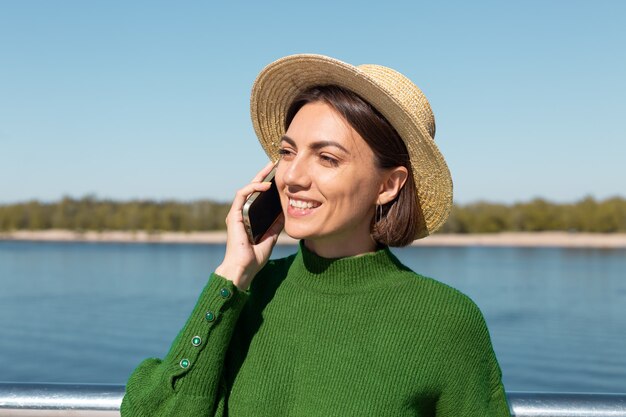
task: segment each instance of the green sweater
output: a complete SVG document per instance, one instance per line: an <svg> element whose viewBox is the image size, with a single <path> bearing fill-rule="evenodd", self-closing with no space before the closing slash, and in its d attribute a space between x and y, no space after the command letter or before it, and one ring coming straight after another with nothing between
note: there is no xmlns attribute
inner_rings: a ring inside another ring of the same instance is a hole
<svg viewBox="0 0 626 417"><path fill-rule="evenodd" d="M238 291L231 282L216 274L212 275L189 319L164 359L148 359L141 363L129 379L121 410L123 416L229 416L233 417L324 416L434 416L463 417L510 416L499 368L481 311L469 298L451 287L414 273L402 265L387 248L366 255L332 260L319 257L301 245L298 253L287 258L269 261L259 274L248 292Z"/></svg>

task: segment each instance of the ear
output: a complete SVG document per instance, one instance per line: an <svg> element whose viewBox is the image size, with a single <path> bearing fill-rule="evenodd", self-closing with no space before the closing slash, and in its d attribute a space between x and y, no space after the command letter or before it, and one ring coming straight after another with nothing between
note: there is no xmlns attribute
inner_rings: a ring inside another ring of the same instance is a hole
<svg viewBox="0 0 626 417"><path fill-rule="evenodd" d="M400 166L387 170L383 176L383 181L380 187L377 202L377 204L382 205L391 201L397 196L404 185L409 174L407 168L402 166Z"/></svg>

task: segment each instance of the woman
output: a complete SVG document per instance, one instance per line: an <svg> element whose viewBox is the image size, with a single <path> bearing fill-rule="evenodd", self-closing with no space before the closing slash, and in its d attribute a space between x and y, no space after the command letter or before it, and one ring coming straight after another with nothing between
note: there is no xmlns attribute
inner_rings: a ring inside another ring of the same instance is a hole
<svg viewBox="0 0 626 417"><path fill-rule="evenodd" d="M435 231L446 219L452 203L452 182L445 162L434 143L434 120L430 107L420 90L400 73L375 65L355 67L328 57L316 55L297 55L282 58L262 70L252 91L252 118L257 135L272 161L280 160L275 177L284 213L258 245L249 244L240 213L247 195L270 187L260 180L271 170L271 163L237 193L227 218L228 238L224 260L212 275L195 308L164 360L148 359L137 368L129 380L122 407L123 416L470 416L510 416L501 376L482 314L469 298L446 285L414 273L400 263L387 247L404 246ZM298 252L287 258L267 261L283 225L287 234L301 241Z"/></svg>

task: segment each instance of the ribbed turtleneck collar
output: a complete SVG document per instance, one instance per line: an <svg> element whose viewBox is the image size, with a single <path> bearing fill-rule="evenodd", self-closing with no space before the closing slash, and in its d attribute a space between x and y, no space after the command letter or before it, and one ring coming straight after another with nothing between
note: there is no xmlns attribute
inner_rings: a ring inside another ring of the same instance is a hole
<svg viewBox="0 0 626 417"><path fill-rule="evenodd" d="M299 250L291 266L288 279L320 292L342 294L361 291L382 286L397 278L391 273L406 269L390 251L387 247L380 248L374 252L342 258L326 258L319 256L305 247L304 241L300 241Z"/></svg>

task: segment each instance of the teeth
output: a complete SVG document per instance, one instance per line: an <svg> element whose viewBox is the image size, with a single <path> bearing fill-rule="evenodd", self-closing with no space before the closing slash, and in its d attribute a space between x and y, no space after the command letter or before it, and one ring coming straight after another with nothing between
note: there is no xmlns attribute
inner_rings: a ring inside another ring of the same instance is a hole
<svg viewBox="0 0 626 417"><path fill-rule="evenodd" d="M290 206L303 209L307 209L317 207L318 205L311 202L307 202L299 200L289 199L289 202Z"/></svg>

